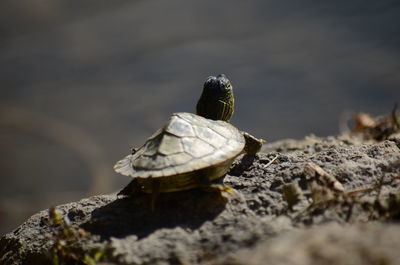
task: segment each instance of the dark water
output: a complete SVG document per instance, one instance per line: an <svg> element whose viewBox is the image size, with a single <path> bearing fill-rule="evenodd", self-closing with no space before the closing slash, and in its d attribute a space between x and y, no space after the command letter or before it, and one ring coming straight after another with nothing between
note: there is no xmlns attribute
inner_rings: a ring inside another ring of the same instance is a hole
<svg viewBox="0 0 400 265"><path fill-rule="evenodd" d="M250 5L244 1L113 1L101 0L80 2L45 0L37 2L19 0L0 2L0 77L1 85L0 114L0 144L2 152L0 166L0 234L13 229L31 213L54 204L78 199L89 194L113 192L129 181L113 173L112 166L116 160L127 154L132 146L138 146L161 125L175 111L193 111L206 76L224 73L231 79L236 97L236 111L232 122L240 128L265 139L300 138L311 133L323 136L337 134L341 117L347 113L362 111L377 114L388 113L395 101L400 102L400 1L394 1L266 1L252 1Z"/></svg>

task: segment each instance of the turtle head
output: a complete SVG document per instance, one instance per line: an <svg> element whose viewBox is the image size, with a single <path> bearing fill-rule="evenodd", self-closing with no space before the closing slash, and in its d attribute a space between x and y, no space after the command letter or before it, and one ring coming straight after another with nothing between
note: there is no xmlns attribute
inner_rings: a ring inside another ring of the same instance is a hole
<svg viewBox="0 0 400 265"><path fill-rule="evenodd" d="M205 80L203 91L215 96L224 95L228 93L232 92L232 87L231 83L227 77L223 74L221 74L217 76L210 76Z"/></svg>
<svg viewBox="0 0 400 265"><path fill-rule="evenodd" d="M228 78L223 74L216 76L211 76L206 79L203 90L202 94L197 104L196 108L197 114L206 118L216 120L220 120L229 121L233 114L234 110L234 99L232 86Z"/></svg>

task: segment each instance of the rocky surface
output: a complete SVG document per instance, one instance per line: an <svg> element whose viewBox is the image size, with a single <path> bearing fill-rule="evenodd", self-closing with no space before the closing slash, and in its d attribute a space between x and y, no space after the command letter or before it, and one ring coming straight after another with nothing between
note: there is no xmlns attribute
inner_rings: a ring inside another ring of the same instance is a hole
<svg viewBox="0 0 400 265"><path fill-rule="evenodd" d="M150 210L148 197L119 198L114 194L91 197L80 201L58 206L55 211L42 211L34 215L14 231L3 236L0 241L0 264L63 264L80 263L93 264L97 262L116 264L400 264L400 256L397 250L400 239L400 152L397 141L367 142L351 137L339 137L319 138L311 136L301 141L283 141L266 145L261 153L254 157L239 157L224 180L225 184L235 189L235 194L218 194L195 190L161 195L157 200L155 211ZM321 167L329 177L344 187L344 191L329 186L318 174L312 176L304 170L309 164ZM291 184L298 191L292 194L296 201L283 194Z"/></svg>
<svg viewBox="0 0 400 265"><path fill-rule="evenodd" d="M2 0L0 4L0 79L1 83L0 112L0 148L2 155L0 162L0 235L9 232L34 213L50 206L74 201L96 194L109 194L124 185L126 178L112 174L112 165L133 147L138 147L175 112L193 112L206 78L224 72L231 80L236 98L236 110L231 122L240 129L270 141L285 138L299 138L311 133L324 136L336 134L355 113L362 110L376 115L390 111L394 103L399 101L400 75L400 4L396 0L378 1L348 1L282 0L222 1L208 0L196 1L174 0L164 1L106 0L73 1L69 0Z"/></svg>

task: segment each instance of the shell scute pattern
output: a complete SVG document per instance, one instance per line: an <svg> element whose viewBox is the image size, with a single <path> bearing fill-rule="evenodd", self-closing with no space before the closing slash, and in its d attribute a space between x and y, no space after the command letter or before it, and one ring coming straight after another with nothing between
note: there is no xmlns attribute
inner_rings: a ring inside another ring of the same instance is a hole
<svg viewBox="0 0 400 265"><path fill-rule="evenodd" d="M162 139L160 143L158 148L158 152L165 155L169 155L178 153L182 153L184 150L181 139L177 136L173 135L165 134Z"/></svg>
<svg viewBox="0 0 400 265"><path fill-rule="evenodd" d="M157 173L161 176L168 176L178 174L178 172L176 171L174 167L168 167L170 168L165 168L160 171L162 172Z"/></svg>
<svg viewBox="0 0 400 265"><path fill-rule="evenodd" d="M149 157L143 157L143 159L139 158L135 160L134 161L133 165L135 168L144 169L158 170L161 169L171 166L172 162L169 158L170 157L160 154L156 154L156 155Z"/></svg>
<svg viewBox="0 0 400 265"><path fill-rule="evenodd" d="M186 153L190 155L194 158L200 158L207 155L211 154L215 149L215 148L206 142L198 138L192 137L185 137L181 139Z"/></svg>
<svg viewBox="0 0 400 265"><path fill-rule="evenodd" d="M146 141L146 143L135 153L118 162L115 167L116 171L125 175L142 178L171 176L177 174L184 173L216 165L227 160L235 157L243 150L245 143L244 137L235 127L226 122L209 120L191 113L175 113L163 128Z"/></svg>
<svg viewBox="0 0 400 265"><path fill-rule="evenodd" d="M201 127L195 126L194 129L196 133L197 137L211 145L215 148L219 148L225 144L226 144L227 140L226 138L218 134L217 134L211 129L207 127Z"/></svg>
<svg viewBox="0 0 400 265"><path fill-rule="evenodd" d="M172 134L177 136L186 137L195 136L195 134L193 130L193 127L190 122L183 119L177 119L176 117L172 116L169 122L165 128L165 131Z"/></svg>
<svg viewBox="0 0 400 265"><path fill-rule="evenodd" d="M224 125L226 124L221 121L216 121L216 122L215 126L210 127L213 131L225 138L230 138L233 136L234 136L235 140L238 140L238 136L235 132L237 129L232 126L226 126ZM230 137L228 137L229 135Z"/></svg>
<svg viewBox="0 0 400 265"><path fill-rule="evenodd" d="M208 156L202 157L202 160L205 162L203 163L214 164L216 157L219 161L223 161L231 158L222 150L219 149L215 151L212 156Z"/></svg>
<svg viewBox="0 0 400 265"><path fill-rule="evenodd" d="M187 163L192 160L193 160L193 157L190 155L184 152L183 153L173 154L168 157L177 165L179 165Z"/></svg>
<svg viewBox="0 0 400 265"><path fill-rule="evenodd" d="M162 131L160 131L158 135L153 135L152 138L149 138L142 147L138 150L136 152L134 155L134 158L140 157L141 155L148 156L154 156L158 151L157 147L160 143L162 139Z"/></svg>

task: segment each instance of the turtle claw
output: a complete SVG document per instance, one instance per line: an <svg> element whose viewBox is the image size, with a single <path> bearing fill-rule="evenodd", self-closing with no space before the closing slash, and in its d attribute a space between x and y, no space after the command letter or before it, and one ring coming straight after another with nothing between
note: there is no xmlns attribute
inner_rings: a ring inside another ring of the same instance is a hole
<svg viewBox="0 0 400 265"><path fill-rule="evenodd" d="M235 194L236 192L235 190L227 186L220 184L211 184L204 186L203 189L204 190L208 192L219 192L223 194L225 193L230 194Z"/></svg>

